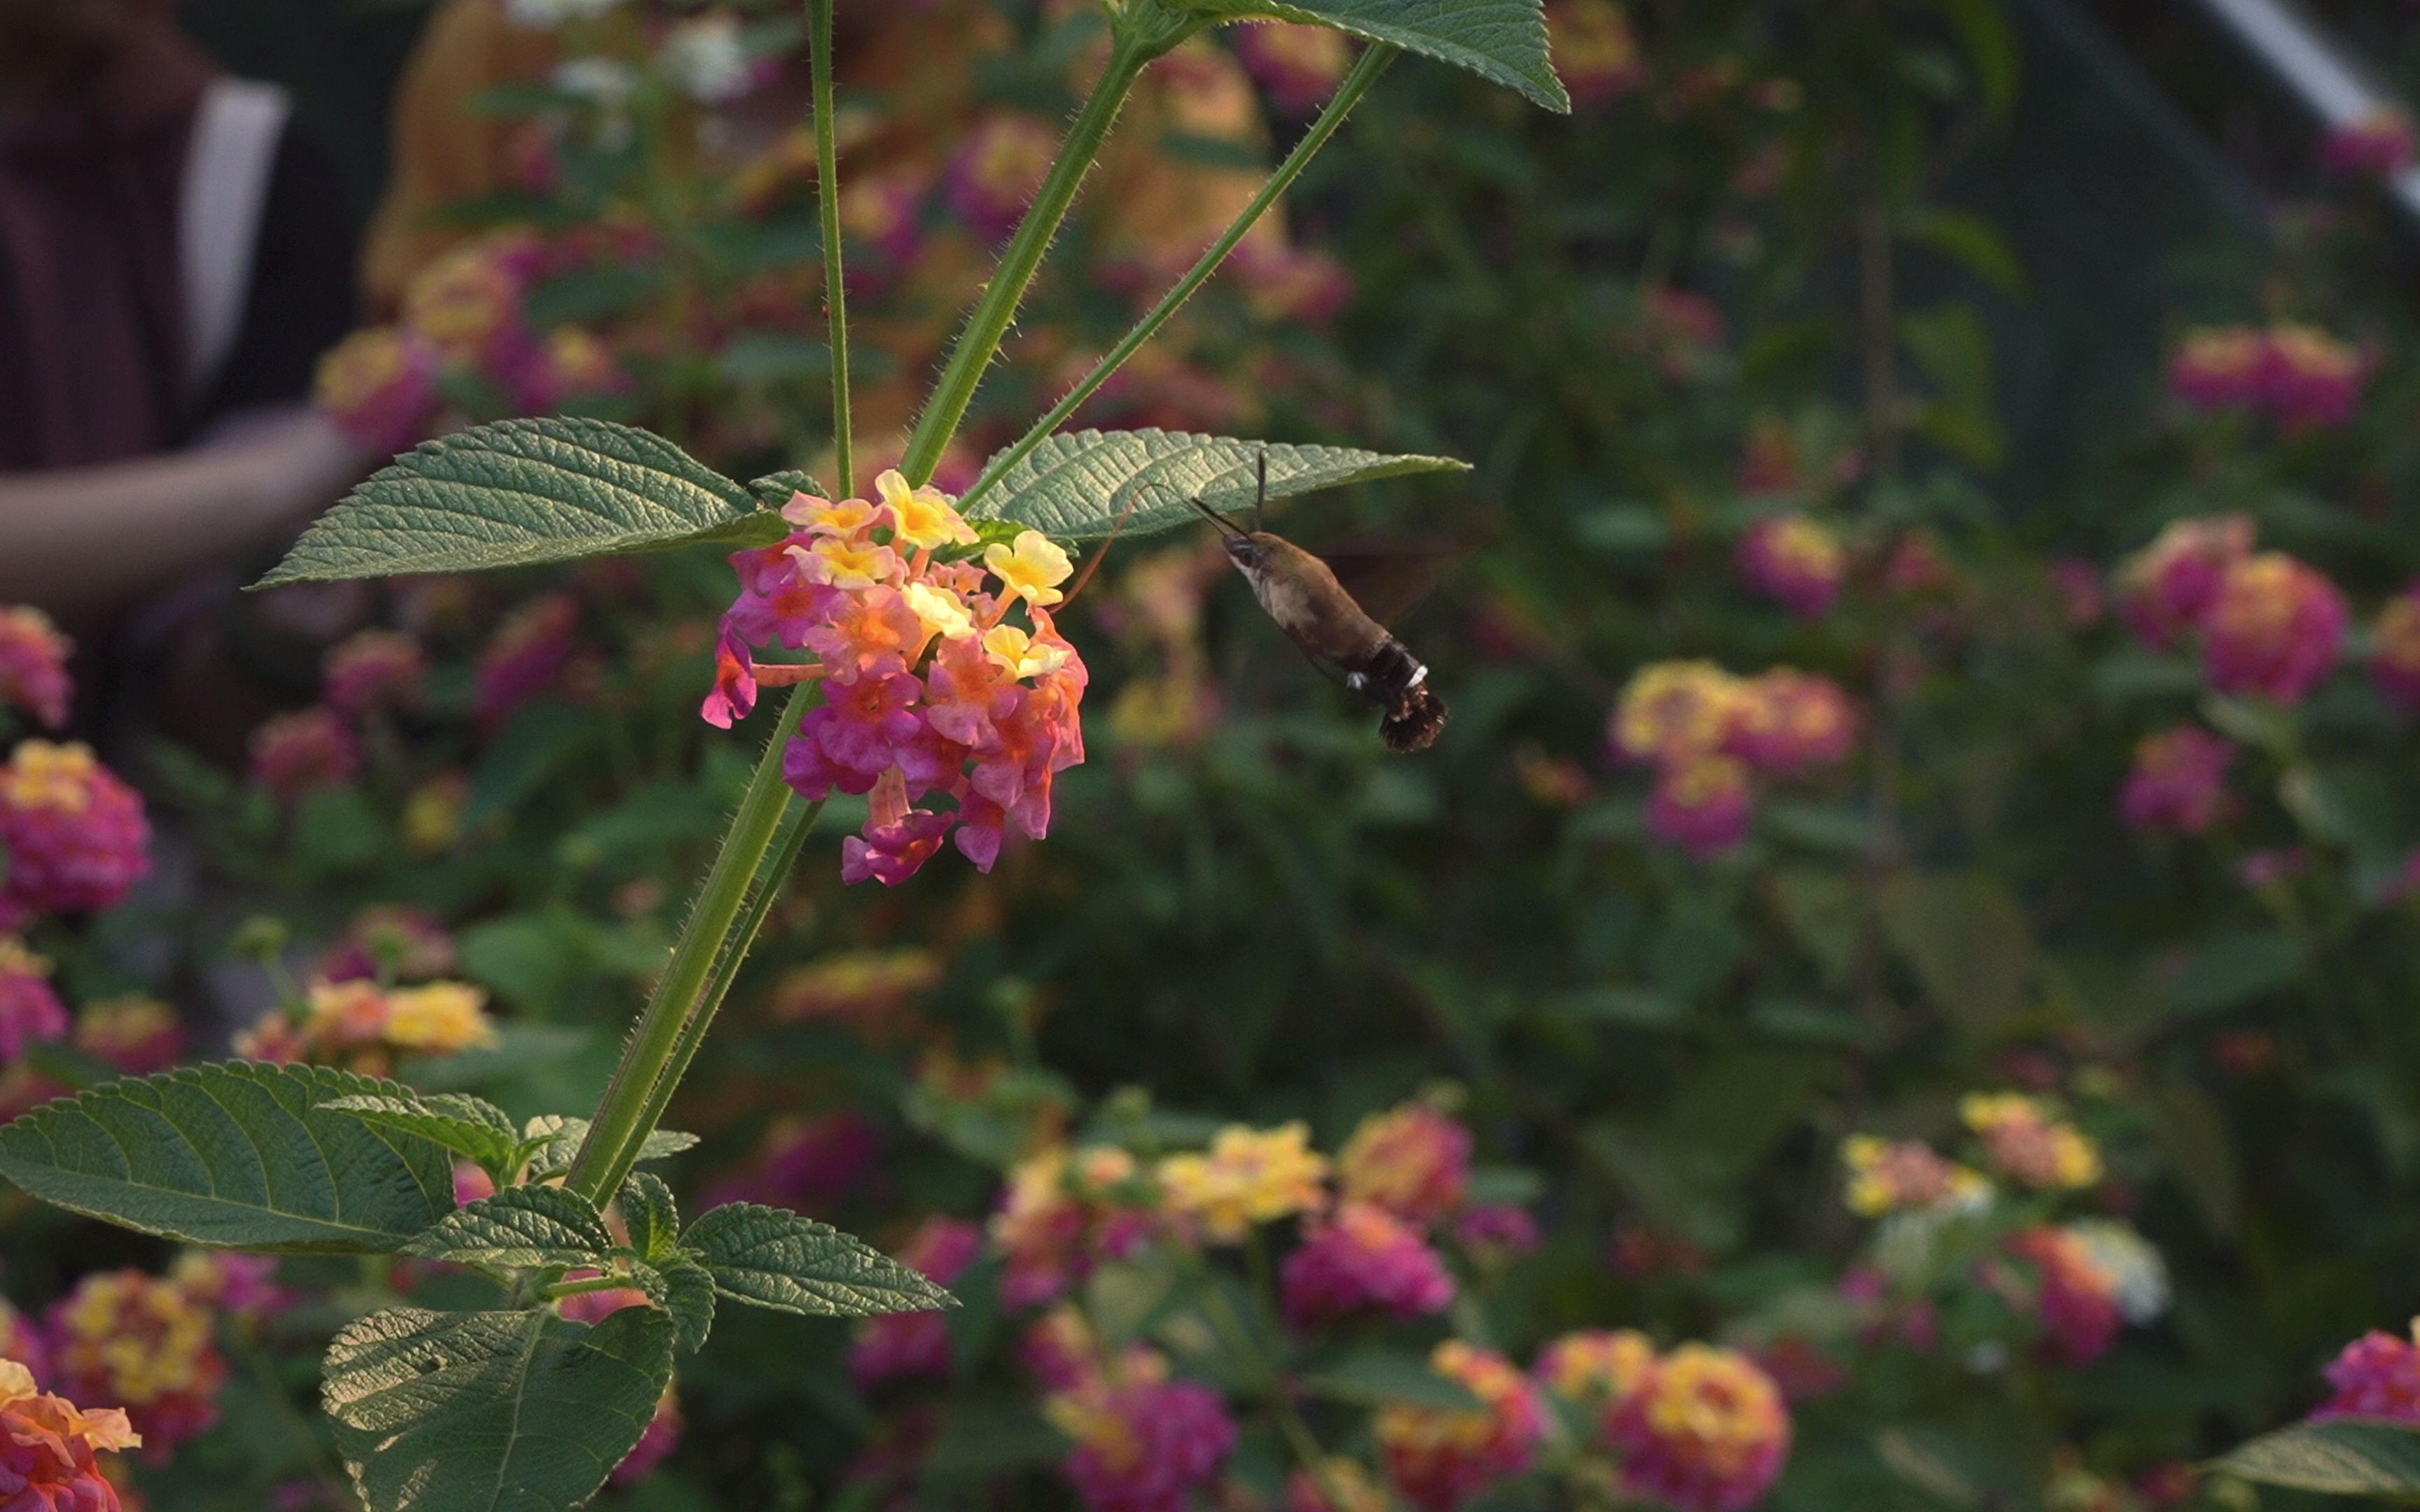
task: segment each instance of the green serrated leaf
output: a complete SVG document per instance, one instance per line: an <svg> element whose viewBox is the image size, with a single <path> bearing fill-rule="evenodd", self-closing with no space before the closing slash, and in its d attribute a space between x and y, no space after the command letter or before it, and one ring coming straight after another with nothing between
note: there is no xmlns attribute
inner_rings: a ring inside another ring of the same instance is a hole
<svg viewBox="0 0 2420 1512"><path fill-rule="evenodd" d="M630 1306L592 1326L541 1311L458 1313L397 1307L367 1316L339 1333L326 1355L322 1401L357 1490L371 1512L566 1512L593 1496L644 1434L672 1373L672 1325L656 1308Z"/></svg>
<svg viewBox="0 0 2420 1512"><path fill-rule="evenodd" d="M667 1183L652 1173L634 1172L626 1181L617 1204L629 1229L631 1245L644 1258L655 1262L673 1253L678 1242L680 1223L675 1199Z"/></svg>
<svg viewBox="0 0 2420 1512"><path fill-rule="evenodd" d="M2245 1479L2300 1489L2338 1494L2405 1494L2420 1492L2420 1430L2391 1421L2339 1419L2304 1423L2255 1439L2218 1460L2214 1467Z"/></svg>
<svg viewBox="0 0 2420 1512"><path fill-rule="evenodd" d="M1552 67L1541 0L1268 0L1240 6L1229 0L1193 0L1193 8L1267 16L1290 21L1326 24L1374 40L1388 42L1466 69L1520 93L1546 109L1568 114L1571 100Z"/></svg>
<svg viewBox="0 0 2420 1512"><path fill-rule="evenodd" d="M1009 471L970 508L970 519L1000 518L1022 522L1063 542L1150 533L1200 520L1186 501L1196 498L1223 512L1249 511L1256 495L1258 458L1267 455L1269 496L1276 500L1350 484L1422 472L1466 470L1466 465L1451 459L1420 455L1391 455L1346 448L1294 445L1148 429L1107 432L1089 430L1049 438Z"/></svg>
<svg viewBox="0 0 2420 1512"><path fill-rule="evenodd" d="M1335 1400L1373 1407L1402 1405L1448 1412L1476 1412L1483 1405L1470 1390L1459 1382L1435 1373L1418 1357L1373 1351L1353 1354L1326 1368L1309 1373L1301 1383L1307 1393Z"/></svg>
<svg viewBox="0 0 2420 1512"><path fill-rule="evenodd" d="M661 1261L640 1269L641 1285L652 1303L666 1311L673 1319L677 1346L682 1352L692 1352L705 1346L715 1319L716 1296L713 1276L705 1267L684 1254L675 1254Z"/></svg>
<svg viewBox="0 0 2420 1512"><path fill-rule="evenodd" d="M423 1136L470 1159L492 1173L509 1173L520 1145L519 1134L505 1111L470 1094L356 1095L334 1099L320 1105L372 1124Z"/></svg>
<svg viewBox="0 0 2420 1512"><path fill-rule="evenodd" d="M398 1085L325 1068L232 1062L184 1068L145 1078L121 1080L31 1111L0 1130L0 1174L44 1201L131 1228L199 1244L296 1253L389 1253L454 1210L451 1153L442 1145L399 1130L377 1128L322 1104L340 1096L410 1096Z"/></svg>
<svg viewBox="0 0 2420 1512"><path fill-rule="evenodd" d="M565 1188L550 1186L511 1186L446 1216L402 1248L405 1254L462 1264L504 1269L608 1266L617 1246L593 1203Z"/></svg>
<svg viewBox="0 0 2420 1512"><path fill-rule="evenodd" d="M717 1208L701 1216L683 1238L683 1247L710 1273L716 1290L744 1302L810 1316L861 1317L946 1308L956 1304L949 1293L919 1273L842 1232L786 1210L737 1202Z"/></svg>
<svg viewBox="0 0 2420 1512"><path fill-rule="evenodd" d="M256 586L300 581L483 570L715 541L741 544L779 539L787 527L761 508L745 488L695 461L670 442L641 429L595 419L552 417L502 421L423 443L365 481L311 526L283 562Z"/></svg>
<svg viewBox="0 0 2420 1512"><path fill-rule="evenodd" d="M590 1123L584 1119L546 1114L531 1119L524 1129L523 1158L529 1163L529 1179L535 1180L568 1170L586 1134ZM637 1160L644 1162L665 1158L694 1147L701 1141L694 1134L659 1129L651 1132L644 1141Z"/></svg>

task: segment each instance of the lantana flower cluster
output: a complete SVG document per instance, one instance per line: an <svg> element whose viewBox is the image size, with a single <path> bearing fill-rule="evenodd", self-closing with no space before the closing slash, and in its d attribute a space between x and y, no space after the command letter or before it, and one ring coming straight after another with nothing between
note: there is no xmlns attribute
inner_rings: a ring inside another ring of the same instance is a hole
<svg viewBox="0 0 2420 1512"><path fill-rule="evenodd" d="M2324 1371L2333 1392L2310 1415L2316 1420L2348 1417L2389 1420L2420 1427L2420 1319L2415 1319L2409 1333L2400 1336L2374 1329L2345 1347Z"/></svg>
<svg viewBox="0 0 2420 1512"><path fill-rule="evenodd" d="M357 978L341 981L317 980L310 984L300 1016L279 1007L237 1038L235 1049L242 1057L281 1064L303 1062L338 1065L368 1074L387 1074L398 1055L446 1056L496 1044L497 1029L486 1011L483 990L459 981L434 981L408 987L387 986L374 980Z"/></svg>
<svg viewBox="0 0 2420 1512"><path fill-rule="evenodd" d="M219 1341L221 1320L254 1321L283 1303L283 1296L269 1281L274 1262L256 1256L190 1256L163 1276L128 1267L88 1274L50 1308L39 1332L40 1374L71 1398L121 1402L153 1457L161 1457L215 1426L221 1418L220 1396L231 1373Z"/></svg>
<svg viewBox="0 0 2420 1512"><path fill-rule="evenodd" d="M121 1408L82 1408L67 1396L44 1393L27 1365L16 1359L0 1359L0 1505L34 1512L122 1512L123 1501L98 1457L142 1446L145 1442Z"/></svg>
<svg viewBox="0 0 2420 1512"><path fill-rule="evenodd" d="M1204 1384L1172 1378L1167 1357L1146 1346L1135 1345L1104 1361L1085 1352L1061 1357L1062 1382L1044 1401L1045 1416L1074 1443L1062 1465L1062 1472L1092 1512L1184 1512L1196 1491L1214 1481L1237 1443L1237 1429L1218 1392Z"/></svg>
<svg viewBox="0 0 2420 1512"><path fill-rule="evenodd" d="M2332 174L2350 179L2388 180L2412 165L2420 142L2412 116L2400 107L2385 106L2331 129L2321 144L2321 165Z"/></svg>
<svg viewBox="0 0 2420 1512"><path fill-rule="evenodd" d="M140 795L101 764L86 746L29 739L19 744L0 769L0 850L8 857L5 878L0 878L0 930L20 928L34 916L103 909L116 905L150 871L150 830Z"/></svg>
<svg viewBox="0 0 2420 1512"><path fill-rule="evenodd" d="M2187 724L2145 735L2136 744L2133 764L2120 795L2119 810L2129 826L2147 833L2203 834L2228 813L2231 804L2225 781L2236 751L2230 741L2195 725Z"/></svg>
<svg viewBox="0 0 2420 1512"><path fill-rule="evenodd" d="M1944 1284L1962 1288L1978 1282L2021 1317L2029 1317L2043 1353L2058 1363L2082 1365L2107 1352L2122 1325L2149 1323L2164 1312L2169 1300L2165 1268L2157 1251L2123 1222L2097 1218L2067 1223L2043 1221L2040 1199L2001 1201L2002 1190L2058 1196L2086 1195L2102 1183L2105 1165L2099 1145L2043 1100L2018 1093L1974 1093L1961 1100L1960 1119L1974 1135L1986 1172L1945 1158L1924 1144L1859 1135L1843 1142L1847 1206L1858 1215L1881 1219L1872 1248L1873 1267L1857 1269L1841 1286L1842 1296L1878 1309L1895 1283L1914 1292L1874 1315L1877 1325L1895 1321L1900 1337L1929 1350L1936 1335L1930 1288ZM1952 1224L1962 1232L1953 1250L1941 1247Z"/></svg>
<svg viewBox="0 0 2420 1512"><path fill-rule="evenodd" d="M835 791L868 796L870 812L861 834L843 842L843 879L898 885L916 873L948 837L983 872L994 866L1009 826L1037 840L1047 832L1055 775L1084 760L1080 703L1089 674L1048 614L1073 567L1064 552L1038 531L985 545L978 562L964 555L979 539L947 497L930 486L911 487L895 470L877 478L878 502L796 495L783 512L795 530L783 543L733 555L742 592L721 623L716 683L701 713L725 729L754 707L761 675L753 652L772 644L814 653L817 664L781 674L821 678L822 702L804 716L784 754L784 776L800 796L818 801ZM917 806L935 795L954 800L954 810ZM1021 603L1028 624L1010 619Z"/></svg>
<svg viewBox="0 0 2420 1512"><path fill-rule="evenodd" d="M1545 1408L1536 1384L1501 1353L1451 1338L1435 1346L1428 1362L1433 1372L1467 1389L1480 1405L1463 1410L1403 1405L1387 1406L1375 1416L1374 1430L1388 1480L1404 1500L1424 1512L1450 1512L1493 1482L1528 1472L1534 1462L1547 1426Z"/></svg>
<svg viewBox="0 0 2420 1512"><path fill-rule="evenodd" d="M41 610L28 607L0 606L0 709L14 707L23 710L45 726L55 729L67 721L72 688L68 661L73 644Z"/></svg>
<svg viewBox="0 0 2420 1512"><path fill-rule="evenodd" d="M597 333L573 325L541 332L528 318L525 306L532 285L547 274L565 270L567 249L551 247L530 232L512 229L473 239L431 261L408 285L396 323L356 332L321 358L314 401L354 442L375 455L402 451L429 433L445 403L448 385L484 385L502 392L517 413L542 412L568 402L622 393L629 384L613 352Z"/></svg>
<svg viewBox="0 0 2420 1512"><path fill-rule="evenodd" d="M2350 617L2345 596L2322 572L2285 553L2255 551L2253 524L2241 515L2175 520L2118 571L2120 614L2141 640L2153 649L2168 649L2190 632L2200 638L2204 674L2217 692L2256 696L2288 704L2299 702L2333 671L2340 656Z"/></svg>
<svg viewBox="0 0 2420 1512"><path fill-rule="evenodd" d="M1831 529L1808 516L1794 513L1768 517L1756 522L1742 537L1737 553L1742 575L1752 589L1779 603L1802 619L1819 619L1830 611L1839 594L1848 571L1848 549Z"/></svg>
<svg viewBox="0 0 2420 1512"><path fill-rule="evenodd" d="M2310 325L2281 322L2269 327L2235 326L2199 329L2187 333L2170 362L2169 390L2187 406L2208 412L2264 413L2288 433L2341 426L2354 417L2375 363L2370 355Z"/></svg>
<svg viewBox="0 0 2420 1512"><path fill-rule="evenodd" d="M1753 820L1761 780L1786 780L1839 764L1857 740L1858 717L1846 694L1830 680L1787 668L1776 668L1753 678L1742 678L1709 661L1668 661L1643 667L1626 687L1609 720L1608 739L1617 755L1655 767L1656 781L1645 811L1649 832L1703 860L1721 855L1745 841Z"/></svg>

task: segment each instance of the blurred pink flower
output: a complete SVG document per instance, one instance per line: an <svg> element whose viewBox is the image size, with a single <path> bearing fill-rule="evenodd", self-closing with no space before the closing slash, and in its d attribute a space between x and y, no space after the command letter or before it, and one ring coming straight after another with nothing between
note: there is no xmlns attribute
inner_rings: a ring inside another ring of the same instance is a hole
<svg viewBox="0 0 2420 1512"><path fill-rule="evenodd" d="M2385 698L2407 712L2420 711L2420 583L2412 584L2384 605L2372 627L2373 653L2370 665L2372 681Z"/></svg>
<svg viewBox="0 0 2420 1512"><path fill-rule="evenodd" d="M2233 758L2234 747L2219 736L2189 724L2144 737L2136 746L2133 764L2121 794L2120 810L2127 824L2139 831L2195 835L2206 832L2227 810L2225 775Z"/></svg>
<svg viewBox="0 0 2420 1512"><path fill-rule="evenodd" d="M580 613L578 603L566 594L545 594L520 607L505 619L479 655L476 670L475 719L481 731L491 733L528 701L556 687L573 661Z"/></svg>
<svg viewBox="0 0 2420 1512"><path fill-rule="evenodd" d="M1756 797L1747 764L1733 757L1712 753L1674 764L1660 772L1645 810L1647 831L1656 839L1681 848L1696 860L1707 862L1737 847L1746 838L1753 822Z"/></svg>
<svg viewBox="0 0 2420 1512"><path fill-rule="evenodd" d="M2328 172L2344 178L2379 179L2390 178L2412 165L2419 140L2415 139L2414 124L2407 112L2390 105L2331 130L2321 145L2321 163Z"/></svg>
<svg viewBox="0 0 2420 1512"><path fill-rule="evenodd" d="M1643 1381L1611 1412L1607 1431L1623 1455L1621 1478L1627 1491L1690 1512L1738 1512L1761 1499L1779 1473L1792 1444L1792 1423L1777 1385L1755 1362L1733 1350L1686 1343L1655 1361Z"/></svg>
<svg viewBox="0 0 2420 1512"><path fill-rule="evenodd" d="M81 745L28 740L19 744L0 769L0 850L8 859L5 876L0 876L0 930L12 929L33 915L80 912L113 907L150 869L150 830L140 796Z"/></svg>
<svg viewBox="0 0 2420 1512"><path fill-rule="evenodd" d="M1750 587L1805 619L1818 619L1829 612L1838 596L1846 573L1847 554L1840 542L1828 528L1803 515L1770 516L1756 522L1741 540L1737 554L1740 570Z"/></svg>
<svg viewBox="0 0 2420 1512"><path fill-rule="evenodd" d="M2398 1336L2374 1329L2344 1348L2324 1372L2335 1393L2309 1415L2315 1420L2348 1417L2381 1419L2420 1426L2420 1350L2412 1336Z"/></svg>
<svg viewBox="0 0 2420 1512"><path fill-rule="evenodd" d="M2299 702L2335 670L2350 620L2344 594L2319 570L2282 553L2269 552L2239 560L2228 567L2202 622L2205 672L2213 687L2222 692L2257 695L2286 703Z"/></svg>
<svg viewBox="0 0 2420 1512"><path fill-rule="evenodd" d="M885 1315L862 1320L852 1341L849 1355L850 1376L860 1390L871 1390L885 1383L916 1377L947 1377L952 1358L950 1331L945 1314L928 1311ZM954 1217L927 1217L897 1258L941 1287L954 1286L980 1255L985 1242L982 1227Z"/></svg>
<svg viewBox="0 0 2420 1512"><path fill-rule="evenodd" d="M31 1043L64 1040L71 1029L68 1011L48 981L52 963L27 949L17 936L0 933L0 1060L13 1062L21 1059Z"/></svg>
<svg viewBox="0 0 2420 1512"><path fill-rule="evenodd" d="M2196 625L2217 598L2224 578L2234 564L2251 556L2255 528L2247 516L2228 515L2173 520L2148 547L2120 565L2117 579L2120 616L2139 640L2153 650L2166 650Z"/></svg>
<svg viewBox="0 0 2420 1512"><path fill-rule="evenodd" d="M358 774L362 757L361 745L349 727L332 708L317 707L272 717L254 731L250 742L250 779L271 796L289 804L314 792L349 785Z"/></svg>
<svg viewBox="0 0 2420 1512"><path fill-rule="evenodd" d="M73 644L41 610L28 607L0 607L0 707L14 705L27 711L46 727L56 728L67 720L72 690L67 663Z"/></svg>
<svg viewBox="0 0 2420 1512"><path fill-rule="evenodd" d="M1343 1199L1373 1204L1410 1223L1425 1226L1448 1216L1462 1207L1468 1186L1472 1141L1466 1127L1424 1103L1413 1102L1361 1119L1338 1155L1336 1174Z"/></svg>
<svg viewBox="0 0 2420 1512"><path fill-rule="evenodd" d="M1353 46L1344 34L1326 25L1277 22L1248 24L1233 29L1231 42L1239 60L1281 116L1309 116L1320 108L1342 78L1353 61Z"/></svg>
<svg viewBox="0 0 2420 1512"><path fill-rule="evenodd" d="M1440 1258L1414 1228L1381 1207L1350 1199L1340 1206L1329 1221L1311 1225L1304 1242L1285 1260L1280 1276L1283 1309L1289 1325L1300 1332L1369 1309L1399 1319L1443 1312L1451 1303L1457 1288Z"/></svg>

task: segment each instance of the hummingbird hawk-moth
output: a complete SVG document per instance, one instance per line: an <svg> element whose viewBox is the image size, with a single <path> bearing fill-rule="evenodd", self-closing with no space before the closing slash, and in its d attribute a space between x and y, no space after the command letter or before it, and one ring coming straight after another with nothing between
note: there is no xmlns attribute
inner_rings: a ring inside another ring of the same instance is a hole
<svg viewBox="0 0 2420 1512"><path fill-rule="evenodd" d="M1388 749L1401 753L1418 752L1434 744L1448 721L1447 706L1428 685L1429 669L1354 599L1323 559L1260 527L1267 488L1266 453L1259 460L1259 486L1254 507L1254 529L1248 531L1197 497L1186 501L1219 529L1227 553L1265 611L1313 664L1338 674L1347 687L1375 703L1382 712L1380 733Z"/></svg>

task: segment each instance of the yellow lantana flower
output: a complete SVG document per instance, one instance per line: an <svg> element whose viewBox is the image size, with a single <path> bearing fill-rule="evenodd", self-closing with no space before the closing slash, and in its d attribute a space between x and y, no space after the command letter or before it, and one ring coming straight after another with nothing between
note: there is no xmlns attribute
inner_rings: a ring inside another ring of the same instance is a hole
<svg viewBox="0 0 2420 1512"><path fill-rule="evenodd" d="M922 582L912 582L903 590L904 600L920 620L928 633L949 640L962 639L974 633L974 623L963 601L954 594Z"/></svg>
<svg viewBox="0 0 2420 1512"><path fill-rule="evenodd" d="M1264 1131L1234 1125L1219 1132L1207 1153L1169 1156L1159 1164L1157 1174L1171 1212L1198 1220L1206 1238L1218 1242L1239 1242L1254 1226L1322 1208L1329 1161L1309 1149L1309 1127L1299 1120Z"/></svg>
<svg viewBox="0 0 2420 1512"><path fill-rule="evenodd" d="M892 469L878 475L876 486L883 503L891 512L894 540L927 550L948 544L972 544L978 537L941 491L929 486L910 488L901 472Z"/></svg>
<svg viewBox="0 0 2420 1512"><path fill-rule="evenodd" d="M983 644L990 660L1008 671L1013 677L1022 679L1047 675L1059 670L1069 659L1070 650L1067 646L1034 641L1023 629L1011 625L999 625L985 634Z"/></svg>
<svg viewBox="0 0 2420 1512"><path fill-rule="evenodd" d="M1064 595L1056 587L1073 574L1072 564L1065 551L1038 531L1022 531L1011 545L993 544L985 550L984 563L1002 582L1011 600L1021 596L1038 608L1061 602Z"/></svg>

